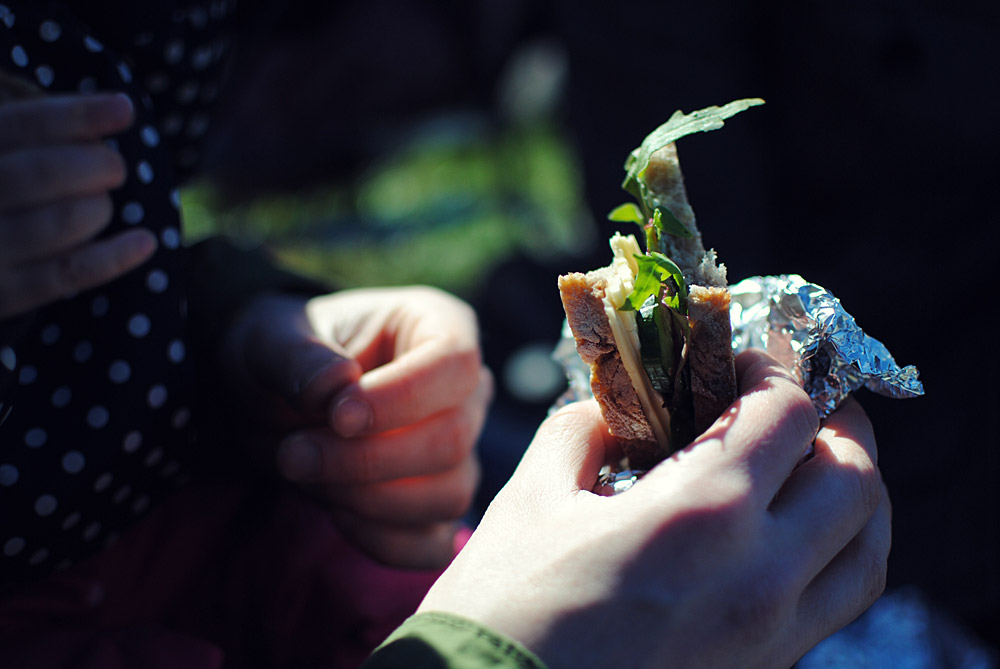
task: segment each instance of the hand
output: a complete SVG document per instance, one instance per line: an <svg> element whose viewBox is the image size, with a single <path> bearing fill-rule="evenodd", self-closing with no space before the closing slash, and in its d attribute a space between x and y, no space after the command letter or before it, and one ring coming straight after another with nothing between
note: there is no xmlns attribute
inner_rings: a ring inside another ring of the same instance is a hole
<svg viewBox="0 0 1000 669"><path fill-rule="evenodd" d="M623 495L602 498L590 492L608 453L606 429L594 402L569 405L542 425L511 481L499 494L470 541L424 599L420 611L443 610L479 621L524 643L553 668L595 666L788 667L814 644L854 618L875 600L883 588L890 537L890 508L876 464L875 440L864 412L851 400L829 418L816 436L817 418L807 396L782 367L762 353L750 352L737 360L742 395L726 413L690 447L661 463ZM815 434L815 455L796 467Z"/></svg>
<svg viewBox="0 0 1000 669"><path fill-rule="evenodd" d="M340 527L365 551L386 564L410 567L441 567L453 558L456 521L467 511L478 483L479 469L474 447L483 425L492 389L491 377L481 361L475 315L465 303L430 287L347 290L309 301L275 297L258 300L240 319L225 349L252 409L246 413L267 422L272 440L267 452L281 474L304 487L329 504Z"/></svg>
<svg viewBox="0 0 1000 669"><path fill-rule="evenodd" d="M65 95L11 101L0 106L0 318L14 316L112 280L144 262L156 248L155 236L147 230L135 229L96 242L94 237L109 224L113 212L109 191L121 186L127 176L123 157L100 142L100 138L125 130L132 122L133 108L125 95Z"/></svg>

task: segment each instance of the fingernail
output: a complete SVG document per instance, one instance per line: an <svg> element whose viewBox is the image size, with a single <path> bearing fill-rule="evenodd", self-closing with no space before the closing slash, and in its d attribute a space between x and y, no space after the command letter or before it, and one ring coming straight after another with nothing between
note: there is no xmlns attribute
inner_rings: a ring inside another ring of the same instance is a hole
<svg viewBox="0 0 1000 669"><path fill-rule="evenodd" d="M342 437L347 438L356 436L366 431L372 426L373 416L371 409L367 403L355 397L350 397L340 400L333 409L333 428Z"/></svg>
<svg viewBox="0 0 1000 669"><path fill-rule="evenodd" d="M296 482L307 482L315 479L318 473L319 461L319 452L317 444L305 437L298 436L289 438L279 446L277 454L277 466L284 477Z"/></svg>

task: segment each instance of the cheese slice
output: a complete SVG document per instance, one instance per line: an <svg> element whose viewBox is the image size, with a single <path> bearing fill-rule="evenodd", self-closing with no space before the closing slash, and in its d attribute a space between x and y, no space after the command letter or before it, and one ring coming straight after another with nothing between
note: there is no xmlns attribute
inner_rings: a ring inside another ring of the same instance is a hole
<svg viewBox="0 0 1000 669"><path fill-rule="evenodd" d="M611 267L613 271L607 279L604 298L604 306L621 359L636 391L643 411L659 444L669 444L670 418L661 396L653 388L643 368L639 351L640 347L634 310L620 311L628 295L632 292L638 271L635 255L643 253L634 236L616 234L609 240L614 255Z"/></svg>

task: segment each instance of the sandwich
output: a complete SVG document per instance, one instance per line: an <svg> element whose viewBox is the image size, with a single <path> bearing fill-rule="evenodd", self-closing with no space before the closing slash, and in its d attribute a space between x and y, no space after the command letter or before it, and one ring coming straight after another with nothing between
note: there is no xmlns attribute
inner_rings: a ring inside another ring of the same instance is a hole
<svg viewBox="0 0 1000 669"><path fill-rule="evenodd" d="M610 240L613 258L608 266L584 273L574 272L558 277L561 299L578 354L590 369L591 387L611 434L622 447L629 469L647 469L682 448L711 425L737 397L726 271L713 250L706 251L687 198L675 144L683 135L721 128L726 118L764 101L749 98L687 114L677 111L628 156L622 188L636 199L609 213L610 221L638 224L640 235L615 233Z"/></svg>

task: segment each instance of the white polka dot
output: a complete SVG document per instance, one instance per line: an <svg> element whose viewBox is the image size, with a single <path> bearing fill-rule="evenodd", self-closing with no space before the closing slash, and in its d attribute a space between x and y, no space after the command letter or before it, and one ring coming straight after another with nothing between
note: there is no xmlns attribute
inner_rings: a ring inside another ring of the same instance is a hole
<svg viewBox="0 0 1000 669"><path fill-rule="evenodd" d="M87 76L81 79L78 84L78 91L85 94L91 94L97 91L97 81L92 77Z"/></svg>
<svg viewBox="0 0 1000 669"><path fill-rule="evenodd" d="M127 84L131 82L133 77L130 69L124 61L119 61L117 68L120 76L123 82Z"/></svg>
<svg viewBox="0 0 1000 669"><path fill-rule="evenodd" d="M211 47L203 46L196 49L191 58L191 65L196 70L203 70L211 64L212 58L212 51Z"/></svg>
<svg viewBox="0 0 1000 669"><path fill-rule="evenodd" d="M31 448L37 448L43 446L47 440L47 434L45 430L41 428L33 428L26 431L24 439L25 445Z"/></svg>
<svg viewBox="0 0 1000 669"><path fill-rule="evenodd" d="M75 511L66 516L62 524L62 529L66 530L70 529L78 524L81 519L81 515L79 511Z"/></svg>
<svg viewBox="0 0 1000 669"><path fill-rule="evenodd" d="M183 57L185 49L184 43L179 40L172 40L165 45L163 57L166 62L171 65L174 65L180 62Z"/></svg>
<svg viewBox="0 0 1000 669"><path fill-rule="evenodd" d="M2 22L9 28L13 28L15 21L15 16L6 5L0 5L0 22Z"/></svg>
<svg viewBox="0 0 1000 669"><path fill-rule="evenodd" d="M53 392L51 399L53 406L57 408L62 408L68 405L72 397L71 389L65 386L61 386Z"/></svg>
<svg viewBox="0 0 1000 669"><path fill-rule="evenodd" d="M162 269L153 269L147 274L146 281L147 288L154 293L162 293L167 289L169 282L168 276Z"/></svg>
<svg viewBox="0 0 1000 669"><path fill-rule="evenodd" d="M176 102L183 105L186 105L191 103L198 98L199 86L197 82L189 81L181 85L178 89L175 96Z"/></svg>
<svg viewBox="0 0 1000 669"><path fill-rule="evenodd" d="M133 453L141 446L143 439L142 434L137 431L132 431L126 435L123 441L123 450L128 453Z"/></svg>
<svg viewBox="0 0 1000 669"><path fill-rule="evenodd" d="M112 362L108 369L108 378L114 383L120 384L126 382L131 376L131 368L129 364L122 360L117 360Z"/></svg>
<svg viewBox="0 0 1000 669"><path fill-rule="evenodd" d="M151 125L146 125L141 128L140 135L142 141L147 147L154 148L159 144L159 134L155 127Z"/></svg>
<svg viewBox="0 0 1000 669"><path fill-rule="evenodd" d="M110 305L108 298L104 295L99 295L95 297L91 303L91 314L96 317L104 316L108 313Z"/></svg>
<svg viewBox="0 0 1000 669"><path fill-rule="evenodd" d="M10 371L13 371L16 367L17 363L16 354L13 348L9 346L0 347L0 363Z"/></svg>
<svg viewBox="0 0 1000 669"><path fill-rule="evenodd" d="M163 229L161 233L161 240L163 243L165 248L173 250L179 248L181 239L180 233L176 227L169 226Z"/></svg>
<svg viewBox="0 0 1000 669"><path fill-rule="evenodd" d="M182 407L175 412L172 417L171 422L174 429L182 429L189 423L191 416L191 410L185 407Z"/></svg>
<svg viewBox="0 0 1000 669"><path fill-rule="evenodd" d="M132 506L132 510L134 514L138 515L144 512L149 506L150 502L150 498L144 495L139 497L133 502Z"/></svg>
<svg viewBox="0 0 1000 669"><path fill-rule="evenodd" d="M129 485L124 485L115 492L113 496L113 501L116 503L121 503L130 496L133 488Z"/></svg>
<svg viewBox="0 0 1000 669"><path fill-rule="evenodd" d="M89 524L83 531L83 538L88 541L92 541L97 538L100 531L101 527L100 523L95 521Z"/></svg>
<svg viewBox="0 0 1000 669"><path fill-rule="evenodd" d="M49 345L54 344L59 338L61 334L61 328L56 324L50 324L43 328L40 336L42 343Z"/></svg>
<svg viewBox="0 0 1000 669"><path fill-rule="evenodd" d="M22 385L29 385L37 379L37 369L31 365L24 365L19 372L19 383Z"/></svg>
<svg viewBox="0 0 1000 669"><path fill-rule="evenodd" d="M132 316L128 322L128 330L134 337L141 338L147 335L151 328L150 319L144 314L139 313Z"/></svg>
<svg viewBox="0 0 1000 669"><path fill-rule="evenodd" d="M170 195L169 194L171 204L173 205L175 209L180 210L182 204L181 195L179 189L176 188L171 190Z"/></svg>
<svg viewBox="0 0 1000 669"><path fill-rule="evenodd" d="M104 47L103 44L93 37L88 35L84 39L84 45L87 50L93 53L97 53L103 51Z"/></svg>
<svg viewBox="0 0 1000 669"><path fill-rule="evenodd" d="M46 20L41 23L39 30L39 35L43 41L51 43L59 39L62 33L60 25L54 21L50 20Z"/></svg>
<svg viewBox="0 0 1000 669"><path fill-rule="evenodd" d="M8 487L13 485L19 480L19 472L15 466L9 464L0 465L0 486Z"/></svg>
<svg viewBox="0 0 1000 669"><path fill-rule="evenodd" d="M122 220L129 224L135 224L141 222L144 217L144 208L142 204L138 202L133 201L127 203L122 207L121 214Z"/></svg>
<svg viewBox="0 0 1000 669"><path fill-rule="evenodd" d="M32 566L37 566L43 563L47 559L49 555L49 551L44 548L40 548L32 554L32 555L29 559L29 564Z"/></svg>
<svg viewBox="0 0 1000 669"><path fill-rule="evenodd" d="M5 542L3 550L5 555L12 558L22 552L25 546L25 540L21 537L12 537Z"/></svg>
<svg viewBox="0 0 1000 669"><path fill-rule="evenodd" d="M71 450L64 455L62 461L62 468L68 473L73 474L77 474L81 472L85 466L86 461L84 455L79 451L75 450Z"/></svg>
<svg viewBox="0 0 1000 669"><path fill-rule="evenodd" d="M144 464L148 467L154 467L161 461L165 451L161 448L156 448L151 450L144 459Z"/></svg>
<svg viewBox="0 0 1000 669"><path fill-rule="evenodd" d="M164 92L170 86L170 79L166 74L160 73L156 73L146 77L146 88L152 93L156 94Z"/></svg>
<svg viewBox="0 0 1000 669"><path fill-rule="evenodd" d="M186 349L183 341L175 338L168 346L167 354L170 361L175 364L179 364L184 360L186 353Z"/></svg>
<svg viewBox="0 0 1000 669"><path fill-rule="evenodd" d="M54 71L49 65L40 65L35 70L35 78L42 87L47 88L53 83L54 77Z"/></svg>
<svg viewBox="0 0 1000 669"><path fill-rule="evenodd" d="M161 408L166 402L168 394L165 386L161 384L157 384L149 388L147 395L147 404L153 409Z"/></svg>
<svg viewBox="0 0 1000 669"><path fill-rule="evenodd" d="M81 341L74 347L73 356L74 360L79 363L87 362L91 357L93 353L93 345L88 341Z"/></svg>
<svg viewBox="0 0 1000 669"><path fill-rule="evenodd" d="M143 160L138 163L136 170L137 178L144 184L149 184L154 179L154 171L148 161Z"/></svg>
<svg viewBox="0 0 1000 669"><path fill-rule="evenodd" d="M109 472L105 472L96 479L94 485L94 491L99 493L105 491L111 484L113 480L113 475Z"/></svg>
<svg viewBox="0 0 1000 669"><path fill-rule="evenodd" d="M26 52L21 45L15 45L11 51L11 58L15 65L22 67L28 66L28 57Z"/></svg>
<svg viewBox="0 0 1000 669"><path fill-rule="evenodd" d="M94 429L100 429L106 426L109 421L110 415L108 409L103 406L98 405L91 408L88 412L86 417L86 421L89 426Z"/></svg>
<svg viewBox="0 0 1000 669"><path fill-rule="evenodd" d="M52 514L58 506L56 498L49 494L45 494L37 498L34 506L36 514L42 517L46 517Z"/></svg>

